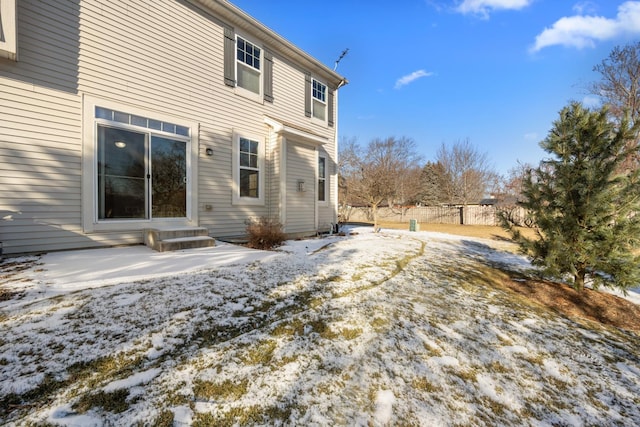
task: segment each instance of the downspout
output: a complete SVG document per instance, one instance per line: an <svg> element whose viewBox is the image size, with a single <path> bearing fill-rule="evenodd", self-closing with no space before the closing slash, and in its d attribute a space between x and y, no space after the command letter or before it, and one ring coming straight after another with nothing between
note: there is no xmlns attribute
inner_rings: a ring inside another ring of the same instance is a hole
<svg viewBox="0 0 640 427"><path fill-rule="evenodd" d="M333 190L329 193L333 195L334 200L333 223L338 224L338 218L339 200L338 196L339 188L338 184L339 178L339 171L338 167L339 163L339 147L338 134L339 119L338 121L339 113L339 98L339 89L347 84L347 80L343 78L338 85L335 91L335 95L334 99L335 105L334 136L335 148L335 177L333 186Z"/></svg>

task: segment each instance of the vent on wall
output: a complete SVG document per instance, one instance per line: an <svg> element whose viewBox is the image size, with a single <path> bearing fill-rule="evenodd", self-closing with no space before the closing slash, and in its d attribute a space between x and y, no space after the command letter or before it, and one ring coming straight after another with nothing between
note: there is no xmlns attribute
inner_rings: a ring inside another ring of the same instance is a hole
<svg viewBox="0 0 640 427"><path fill-rule="evenodd" d="M0 0L0 57L12 60L17 60L17 12L16 8L17 4L17 0Z"/></svg>

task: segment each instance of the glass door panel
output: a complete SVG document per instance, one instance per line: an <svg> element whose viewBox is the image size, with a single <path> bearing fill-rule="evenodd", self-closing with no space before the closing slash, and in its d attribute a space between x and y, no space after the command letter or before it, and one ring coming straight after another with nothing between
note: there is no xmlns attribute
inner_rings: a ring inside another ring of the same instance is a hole
<svg viewBox="0 0 640 427"><path fill-rule="evenodd" d="M186 217L187 170L186 157L186 142L155 136L151 136L151 168L152 218L165 218Z"/></svg>
<svg viewBox="0 0 640 427"><path fill-rule="evenodd" d="M98 219L134 219L147 218L146 201L145 156L146 134L119 129L98 126Z"/></svg>

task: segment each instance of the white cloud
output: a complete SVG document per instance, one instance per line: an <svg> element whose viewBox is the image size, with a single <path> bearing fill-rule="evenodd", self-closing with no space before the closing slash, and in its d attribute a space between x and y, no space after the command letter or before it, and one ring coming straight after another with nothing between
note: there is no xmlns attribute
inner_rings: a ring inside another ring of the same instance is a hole
<svg viewBox="0 0 640 427"><path fill-rule="evenodd" d="M408 75L402 77L397 80L395 85L395 89L398 89L406 85L411 83L420 78L432 76L434 73L426 71L422 69L414 72Z"/></svg>
<svg viewBox="0 0 640 427"><path fill-rule="evenodd" d="M504 10L517 10L522 9L530 5L535 0L464 0L456 9L459 13L467 14L469 13L478 15L486 19L488 18L490 11L503 9Z"/></svg>
<svg viewBox="0 0 640 427"><path fill-rule="evenodd" d="M531 48L531 52L536 52L546 47L557 45L579 48L594 47L597 41L609 40L623 34L640 34L640 1L627 1L619 6L617 16L613 18L607 18L599 16L587 16L579 15L568 17L564 17L555 22L551 28L547 28L535 38L535 45Z"/></svg>
<svg viewBox="0 0 640 427"><path fill-rule="evenodd" d="M539 137L537 132L529 132L531 133L527 133L524 135L524 139L530 141L536 141L540 138Z"/></svg>
<svg viewBox="0 0 640 427"><path fill-rule="evenodd" d="M597 7L593 2L589 1L585 1L578 3L573 6L573 9L578 15L591 14L595 13Z"/></svg>

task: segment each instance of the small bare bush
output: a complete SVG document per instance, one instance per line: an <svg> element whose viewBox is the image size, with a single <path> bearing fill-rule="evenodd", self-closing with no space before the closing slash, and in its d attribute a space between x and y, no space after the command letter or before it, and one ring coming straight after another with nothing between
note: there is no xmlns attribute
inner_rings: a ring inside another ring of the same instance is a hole
<svg viewBox="0 0 640 427"><path fill-rule="evenodd" d="M283 230L282 224L271 218L262 217L260 218L247 221L246 231L248 236L248 246L252 248L265 250L272 249L281 245L286 240L286 236Z"/></svg>

